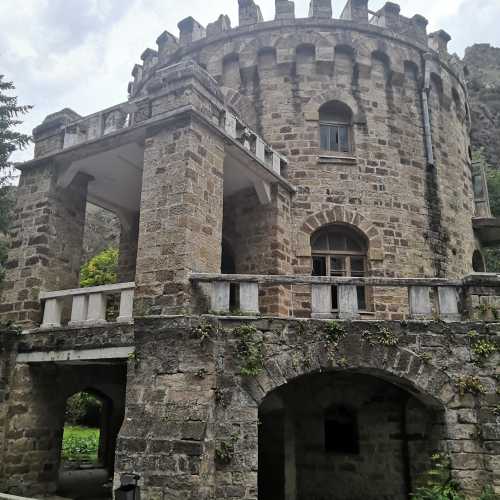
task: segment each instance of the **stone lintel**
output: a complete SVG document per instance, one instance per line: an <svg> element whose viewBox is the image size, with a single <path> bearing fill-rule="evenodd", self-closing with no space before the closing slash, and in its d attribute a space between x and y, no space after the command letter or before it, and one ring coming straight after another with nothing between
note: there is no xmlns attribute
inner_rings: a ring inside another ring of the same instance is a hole
<svg viewBox="0 0 500 500"><path fill-rule="evenodd" d="M16 360L17 363L40 363L57 362L61 363L66 362L97 361L102 360L121 359L126 360L135 350L133 346L126 346L124 347L115 347L96 349L70 350L53 351L45 352L38 351L27 353L18 353Z"/></svg>

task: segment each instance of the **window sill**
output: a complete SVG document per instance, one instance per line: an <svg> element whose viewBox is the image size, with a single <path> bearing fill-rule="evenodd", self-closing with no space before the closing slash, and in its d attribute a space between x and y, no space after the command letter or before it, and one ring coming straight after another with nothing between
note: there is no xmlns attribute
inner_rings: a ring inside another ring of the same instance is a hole
<svg viewBox="0 0 500 500"><path fill-rule="evenodd" d="M318 155L318 162L321 163L344 164L357 164L357 157L348 154L334 153L326 154L328 153L322 153Z"/></svg>

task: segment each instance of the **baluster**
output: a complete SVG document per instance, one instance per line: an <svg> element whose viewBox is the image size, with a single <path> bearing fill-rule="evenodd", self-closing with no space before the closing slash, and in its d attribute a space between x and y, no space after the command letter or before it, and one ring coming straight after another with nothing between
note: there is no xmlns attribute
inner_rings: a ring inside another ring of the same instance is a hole
<svg viewBox="0 0 500 500"><path fill-rule="evenodd" d="M87 322L92 323L106 323L106 314L107 298L104 293L93 293L89 295L88 308Z"/></svg>
<svg viewBox="0 0 500 500"><path fill-rule="evenodd" d="M409 289L409 296L410 314L413 319L427 319L431 318L432 314L432 307L430 297L430 287L426 286L410 286Z"/></svg>
<svg viewBox="0 0 500 500"><path fill-rule="evenodd" d="M277 174L281 175L281 159L279 155L277 153L273 152L273 169Z"/></svg>
<svg viewBox="0 0 500 500"><path fill-rule="evenodd" d="M348 320L361 318L360 317L358 305L357 287L354 285L340 285L337 287L338 293L338 298L339 318Z"/></svg>
<svg viewBox="0 0 500 500"><path fill-rule="evenodd" d="M118 322L130 322L133 318L134 289L127 290L122 290L120 297L120 309L119 316L117 319Z"/></svg>
<svg viewBox="0 0 500 500"><path fill-rule="evenodd" d="M230 283L228 282L217 281L212 284L211 305L212 311L217 312L228 312L230 309Z"/></svg>
<svg viewBox="0 0 500 500"><path fill-rule="evenodd" d="M242 282L239 286L239 304L241 312L253 314L259 314L259 290L258 283L248 282Z"/></svg>
<svg viewBox="0 0 500 500"><path fill-rule="evenodd" d="M237 136L237 122L236 117L232 114L228 112L226 112L225 125L225 130L229 136L235 139Z"/></svg>
<svg viewBox="0 0 500 500"><path fill-rule="evenodd" d="M332 285L319 285L313 284L311 288L311 308L312 314L310 315L314 318L332 318Z"/></svg>
<svg viewBox="0 0 500 500"><path fill-rule="evenodd" d="M256 138L256 155L258 159L265 163L265 144L263 140L258 136Z"/></svg>
<svg viewBox="0 0 500 500"><path fill-rule="evenodd" d="M45 329L56 328L61 327L62 307L62 301L56 297L51 299L47 299L45 302L43 321L41 328Z"/></svg>
<svg viewBox="0 0 500 500"><path fill-rule="evenodd" d="M438 287L438 297L440 317L441 319L451 321L461 321L461 316L458 305L459 300L457 288L453 287Z"/></svg>
<svg viewBox="0 0 500 500"><path fill-rule="evenodd" d="M71 319L69 325L72 326L80 325L87 320L88 308L88 295L78 295L73 297L72 304Z"/></svg>

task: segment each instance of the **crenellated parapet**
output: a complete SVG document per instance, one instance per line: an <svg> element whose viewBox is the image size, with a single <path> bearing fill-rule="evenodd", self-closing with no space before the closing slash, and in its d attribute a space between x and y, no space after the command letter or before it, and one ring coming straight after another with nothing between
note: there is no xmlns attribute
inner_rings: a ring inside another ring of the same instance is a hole
<svg viewBox="0 0 500 500"><path fill-rule="evenodd" d="M242 75L250 65L244 53L247 49L249 38L255 39L255 44L260 44L257 50L276 51L276 64L296 62L295 47L276 40L302 30L304 37L311 32L321 33L323 37L330 38L331 42L313 46L317 61L333 61L336 45L350 46L353 53L358 54L361 58L357 63L364 65L362 52L356 46L354 33L358 32L362 36L375 37L403 47L413 47L419 54L417 60L427 51L433 52L448 72L454 73L455 67L450 62L447 47L450 37L443 30L427 35L428 20L422 16L405 17L397 3L388 2L376 12L369 10L369 0L347 0L339 19L332 18L332 0L310 0L308 17L304 19L295 19L295 2L291 0L275 0L275 16L273 21L264 21L260 8L254 0L238 0L239 25L233 28L230 18L223 14L205 27L191 16L179 22L179 38L165 31L157 40L158 50L147 49L142 56L143 65L133 67L133 81L129 86L130 97L135 97L143 93L147 82L157 69L176 63L186 58L192 58L205 68L222 83L224 65L230 66L236 76L238 66ZM210 55L214 46L218 46L217 57ZM232 79L232 84L242 83L238 76ZM456 76L464 87L460 71ZM252 60L258 59L258 54L253 54Z"/></svg>

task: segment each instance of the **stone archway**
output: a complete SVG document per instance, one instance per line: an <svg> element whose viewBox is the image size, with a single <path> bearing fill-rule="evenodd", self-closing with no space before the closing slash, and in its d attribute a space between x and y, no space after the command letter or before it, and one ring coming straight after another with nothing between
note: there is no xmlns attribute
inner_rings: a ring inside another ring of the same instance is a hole
<svg viewBox="0 0 500 500"><path fill-rule="evenodd" d="M305 332L299 342L288 350L281 349L265 358L262 372L257 376L244 382L245 388L259 409L260 463L276 463L279 469L267 475L268 481L263 487L261 472L259 500L267 500L266 489L269 484L269 478L281 478L283 487L271 489L272 500L296 500L330 498L385 498L406 499L416 479L426 469L431 453L439 448L447 449L446 413L448 404L456 397L456 388L448 375L406 347L369 342L354 326L347 336L332 350L319 335ZM360 455L345 454L338 460L329 456L325 449L325 419L329 410L334 424L344 417L342 412L355 413L358 423ZM350 481L370 482L380 473L379 462L392 469L391 484L377 480L377 495L369 497L365 491L352 490L350 497L345 490ZM319 473L310 471L325 470L330 476L337 467L338 481L344 488L338 495L325 497L321 489L304 497L304 485L328 483ZM355 467L356 462L370 460L368 450L377 446L376 460L361 468ZM262 450L273 457L265 457Z"/></svg>

